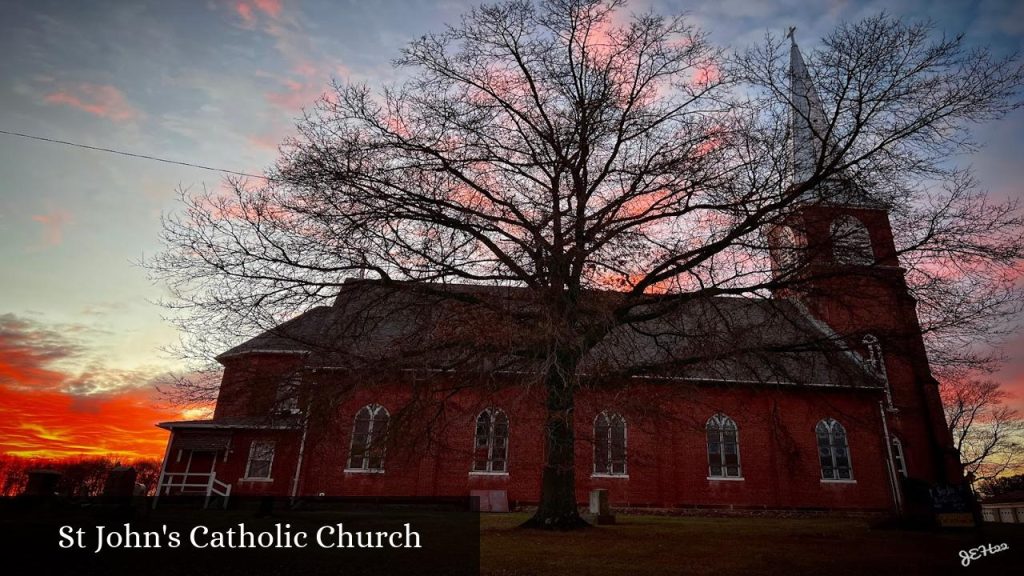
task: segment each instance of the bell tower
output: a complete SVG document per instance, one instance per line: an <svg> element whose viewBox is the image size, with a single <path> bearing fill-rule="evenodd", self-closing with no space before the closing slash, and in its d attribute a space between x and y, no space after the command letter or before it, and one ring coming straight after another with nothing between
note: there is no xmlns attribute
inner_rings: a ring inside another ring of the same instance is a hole
<svg viewBox="0 0 1024 576"><path fill-rule="evenodd" d="M962 472L943 413L937 380L931 375L915 302L907 286L904 269L900 267L887 207L841 173L824 179L819 176L831 162L827 117L795 39L791 40L790 77L789 169L792 187L819 177L820 182L794 204L784 219L768 234L775 276L784 281L774 296L799 300L819 320L826 324L886 382L887 388L883 402L886 422L907 476L936 484L961 484Z"/></svg>

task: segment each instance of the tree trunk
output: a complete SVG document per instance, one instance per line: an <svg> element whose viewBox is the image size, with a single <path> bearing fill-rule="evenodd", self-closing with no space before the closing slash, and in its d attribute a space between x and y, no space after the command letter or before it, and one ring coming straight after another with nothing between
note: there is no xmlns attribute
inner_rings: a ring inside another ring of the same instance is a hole
<svg viewBox="0 0 1024 576"><path fill-rule="evenodd" d="M555 530L569 530L589 526L579 513L576 500L573 416L574 406L574 385L577 360L560 358L548 370L545 380L547 391L547 419L545 427L545 437L546 459L543 471L541 497L536 514L521 527Z"/></svg>

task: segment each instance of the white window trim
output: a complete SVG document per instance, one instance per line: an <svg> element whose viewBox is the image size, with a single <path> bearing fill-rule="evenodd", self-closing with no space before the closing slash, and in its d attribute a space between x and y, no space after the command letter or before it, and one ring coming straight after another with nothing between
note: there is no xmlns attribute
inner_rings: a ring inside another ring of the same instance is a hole
<svg viewBox="0 0 1024 576"><path fill-rule="evenodd" d="M896 471L904 478L908 478L908 472L905 453L902 443L896 436L892 436L891 443L894 453L893 458L895 462L897 470Z"/></svg>
<svg viewBox="0 0 1024 576"><path fill-rule="evenodd" d="M511 422L506 413L499 408L486 408L478 414L474 421L473 446L473 457L469 475L508 475L511 432ZM496 438L495 431L495 418L497 414L501 414L505 417L507 430L507 434L505 438L504 462L505 470L493 471L495 442ZM480 418L486 412L489 416L489 426L487 436L487 451L486 470L474 470L477 463L476 456L478 435L477 430Z"/></svg>
<svg viewBox="0 0 1024 576"><path fill-rule="evenodd" d="M729 476L725 474L724 456L724 452L720 452L721 465L723 470L723 474L718 476L712 474L711 467L710 458L708 458L708 478L719 479L743 479L743 472L739 437L738 424L730 417L723 413L719 412L710 417L707 422L705 428L705 453L710 456L709 446L707 444L707 430L711 423L717 419L720 421L725 420L731 422L734 428L736 439L736 465L739 476ZM724 445L724 429L719 426L718 431L719 436L718 440L720 445Z"/></svg>
<svg viewBox="0 0 1024 576"><path fill-rule="evenodd" d="M593 427L596 432L597 419L604 415L610 421L609 415L616 415L622 420L623 428L623 473L603 472L598 472L596 468L597 461L596 454L597 446L595 441L595 456L592 463L592 471L591 478L598 478L608 477L619 478L629 478L629 473L628 456L629 452L628 447L628 426L626 420L620 413L614 412L602 411L596 415L593 423ZM612 442L610 433L611 425L609 428L608 447L607 445L609 469L611 466L611 448Z"/></svg>
<svg viewBox="0 0 1024 576"><path fill-rule="evenodd" d="M828 417L819 421L815 426L815 444L818 452L820 452L820 446L818 442L817 427L820 424L825 423L828 434L830 455L833 473L838 474L838 469L835 462L834 441L834 434L835 426L842 428L844 434L849 473L850 478L839 478L835 477L829 478L824 477L824 470L821 466L820 455L818 457L818 465L820 478L823 483L856 483L856 479L853 474L852 453L850 446L849 437L845 427L836 419Z"/></svg>
<svg viewBox="0 0 1024 576"><path fill-rule="evenodd" d="M710 481L745 481L745 477L741 476L737 477L715 476L708 476L706 479Z"/></svg>
<svg viewBox="0 0 1024 576"><path fill-rule="evenodd" d="M359 409L353 419L352 432L350 439L350 446L349 453L345 461L346 466L342 471L348 473L372 473L381 474L385 472L386 450L382 450L380 468L371 468L367 467L353 468L350 466L352 458L352 451L355 438L355 428L359 413L365 409L369 408L370 412L370 423L367 435L372 444L374 437L374 433L375 417L382 411L388 418L389 426L390 424L390 413L384 406L376 403L371 403ZM369 456L365 454L362 458L362 462L364 466L369 466ZM387 432L385 429L385 436Z"/></svg>
<svg viewBox="0 0 1024 576"><path fill-rule="evenodd" d="M255 440L251 442L248 458L246 464L243 480L250 481L272 481L273 463L276 456L276 441L262 440ZM257 444L270 444L270 459L267 470L268 476L262 477L255 477L250 475L251 468L253 461L253 457Z"/></svg>

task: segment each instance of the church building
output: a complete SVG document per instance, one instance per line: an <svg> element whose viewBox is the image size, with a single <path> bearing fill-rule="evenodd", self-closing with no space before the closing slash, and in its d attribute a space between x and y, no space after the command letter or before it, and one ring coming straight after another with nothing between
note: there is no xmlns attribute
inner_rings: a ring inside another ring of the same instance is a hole
<svg viewBox="0 0 1024 576"><path fill-rule="evenodd" d="M801 289L780 289L769 298L714 297L690 302L667 317L617 330L590 352L580 372L621 376L581 380L573 412L576 500L584 504L591 489L607 489L611 506L627 508L716 508L900 513L914 506L917 486L962 485L962 472L943 413L938 384L931 374L916 310L899 263L887 209L850 193L822 201L803 201L768 235L777 274L796 258L803 258L808 279ZM315 308L218 356L225 370L212 419L160 423L170 433L157 496L193 493L213 498L238 495L438 497L480 495L484 509L538 503L544 455L545 394L542 385L524 385L524 372L511 365L470 375L439 367L456 352L439 344L440 324L466 314L460 326L507 337L499 318L476 319L458 306L459 298L423 297L412 284L355 279L345 282L333 305ZM815 163L825 114L795 42L791 49L791 157L796 174ZM439 284L433 290L490 299L511 311L529 305L525 288Z"/></svg>

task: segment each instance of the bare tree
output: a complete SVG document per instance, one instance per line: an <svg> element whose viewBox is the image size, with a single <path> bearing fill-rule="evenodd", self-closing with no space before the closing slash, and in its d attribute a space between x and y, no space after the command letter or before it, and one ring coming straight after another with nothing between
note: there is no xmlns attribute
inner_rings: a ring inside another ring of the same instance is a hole
<svg viewBox="0 0 1024 576"><path fill-rule="evenodd" d="M347 273L411 283L427 297L452 298L485 311L496 303L467 291L454 293L437 288L451 282L519 287L531 294L531 305L517 313L516 357L530 361L547 395L546 452L541 501L531 525L566 528L581 524L575 501L572 414L582 360L616 329L662 318L687 305L725 294L759 298L808 278L798 260L781 272L768 255L768 232L801 203L860 194L903 215L902 257L922 276L921 293L933 294L936 334L952 325L941 297L970 301L954 313L984 319L1011 312L1020 296L1002 285L979 287L992 301L971 294L971 277L941 276L925 263L953 259L990 280L1017 262L1023 251L1021 216L1012 206L989 206L946 161L950 153L969 149L968 124L1000 117L1016 107L1022 72L1016 63L965 49L961 38L935 37L928 25L909 25L885 15L838 27L808 58L808 73L821 90L821 114L794 100L784 39L767 36L764 46L733 55L721 51L683 18L646 13L624 19L620 1L553 0L544 2L513 1L472 9L459 24L411 42L395 64L411 72L409 81L375 94L365 85L339 85L307 115L265 184L233 180L234 195L183 194L184 214L165 219L165 251L147 263L154 277L168 285L176 298L170 304L197 354L213 352L336 295ZM794 109L813 129L807 150L794 154L791 145ZM592 290L610 290L615 296L599 299Z"/></svg>
<svg viewBox="0 0 1024 576"><path fill-rule="evenodd" d="M1004 403L1008 395L996 382L963 377L945 380L941 391L946 417L953 436L954 444L959 453L966 473L973 474L976 481L987 482L1007 472L1019 471L1024 462L1024 420L1017 410Z"/></svg>

